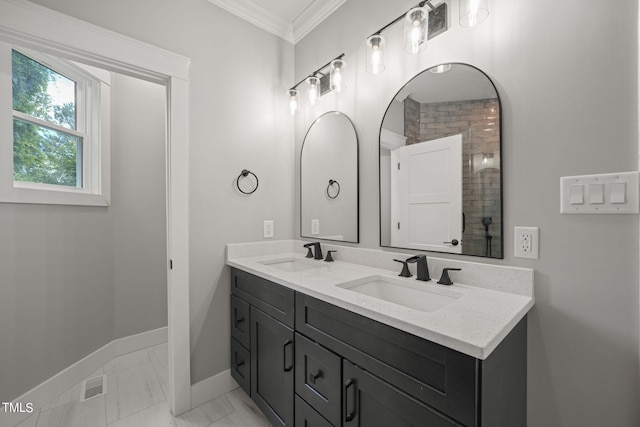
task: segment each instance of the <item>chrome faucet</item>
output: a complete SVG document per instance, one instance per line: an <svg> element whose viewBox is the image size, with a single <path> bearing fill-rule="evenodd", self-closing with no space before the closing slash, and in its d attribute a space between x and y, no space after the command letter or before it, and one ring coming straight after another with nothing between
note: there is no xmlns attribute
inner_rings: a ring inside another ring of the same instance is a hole
<svg viewBox="0 0 640 427"><path fill-rule="evenodd" d="M304 245L304 247L308 249L308 250L306 257L308 258L312 258L312 257L316 260L322 260L323 256L320 242L312 242L314 243L309 243ZM314 251L312 253L311 247L313 247Z"/></svg>
<svg viewBox="0 0 640 427"><path fill-rule="evenodd" d="M411 257L406 260L407 263L417 263L417 274L416 280L425 281L429 281L431 280L428 268L427 262L426 255L418 255Z"/></svg>

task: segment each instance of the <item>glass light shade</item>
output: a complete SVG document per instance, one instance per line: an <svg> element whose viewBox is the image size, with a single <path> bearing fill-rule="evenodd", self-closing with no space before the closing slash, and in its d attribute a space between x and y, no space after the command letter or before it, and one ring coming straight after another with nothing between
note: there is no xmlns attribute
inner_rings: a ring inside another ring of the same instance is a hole
<svg viewBox="0 0 640 427"><path fill-rule="evenodd" d="M452 64L440 64L429 69L430 72L435 74L439 74L444 73L450 70L452 66L450 65Z"/></svg>
<svg viewBox="0 0 640 427"><path fill-rule="evenodd" d="M384 58L384 50L385 40L383 36L378 34L372 36L367 39L367 60L366 71L373 74L377 74L381 72L385 69Z"/></svg>
<svg viewBox="0 0 640 427"><path fill-rule="evenodd" d="M338 93L345 89L345 85L343 79L343 71L346 66L346 62L341 59L336 59L331 62L330 69L330 86L332 90L336 90Z"/></svg>
<svg viewBox="0 0 640 427"><path fill-rule="evenodd" d="M319 91L320 79L315 76L310 76L307 80L308 86L309 84L308 91L308 100L310 105L315 105L317 99L319 95Z"/></svg>
<svg viewBox="0 0 640 427"><path fill-rule="evenodd" d="M460 0L459 20L461 27L473 27L483 22L489 16L488 0Z"/></svg>
<svg viewBox="0 0 640 427"><path fill-rule="evenodd" d="M404 39L405 51L411 54L415 54L424 49L426 46L428 23L428 12L425 8L417 7L408 11L404 20Z"/></svg>
<svg viewBox="0 0 640 427"><path fill-rule="evenodd" d="M297 108L298 104L297 101L298 91L295 89L291 89L287 91L289 98L289 107L291 115L295 115Z"/></svg>

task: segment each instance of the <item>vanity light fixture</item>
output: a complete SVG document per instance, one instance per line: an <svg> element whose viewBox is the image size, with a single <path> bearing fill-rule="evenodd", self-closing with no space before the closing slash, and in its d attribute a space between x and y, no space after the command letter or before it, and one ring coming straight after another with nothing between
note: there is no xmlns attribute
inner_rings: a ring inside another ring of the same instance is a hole
<svg viewBox="0 0 640 427"><path fill-rule="evenodd" d="M377 74L381 72L385 69L384 58L384 52L385 40L383 36L379 34L374 34L367 39L367 62L366 71L373 74Z"/></svg>
<svg viewBox="0 0 640 427"><path fill-rule="evenodd" d="M298 93L298 91L294 88L288 90L289 102L289 107L291 115L295 115L298 105L297 99Z"/></svg>
<svg viewBox="0 0 640 427"><path fill-rule="evenodd" d="M315 105L316 99L318 98L319 94L320 79L316 76L310 76L307 78L308 88L308 100L310 105Z"/></svg>
<svg viewBox="0 0 640 427"><path fill-rule="evenodd" d="M426 47L428 20L428 11L423 7L415 7L406 13L404 21L404 39L405 51L411 54L415 54L422 50Z"/></svg>
<svg viewBox="0 0 640 427"><path fill-rule="evenodd" d="M343 76L343 70L346 66L346 62L341 58L339 58L332 61L330 65L330 88L338 93L342 92L345 88Z"/></svg>
<svg viewBox="0 0 640 427"><path fill-rule="evenodd" d="M334 89L338 92L342 91L345 87L342 76L342 71L347 63L343 60L344 54L343 53L318 69L297 83L287 91L289 99L289 107L291 115L295 115L299 105L298 100L299 92L297 88L305 82L309 85L307 95L308 100L310 105L314 105L318 98L326 92ZM330 88L326 90L325 81L326 77L330 79Z"/></svg>
<svg viewBox="0 0 640 427"><path fill-rule="evenodd" d="M384 71L383 53L384 39L381 34L385 30L404 18L404 45L405 51L411 54L416 54L424 49L428 40L448 30L447 2L443 1L437 7L431 4L433 0L424 0L377 31L367 38L367 63L366 70L374 75ZM460 25L464 27L473 27L483 22L488 16L488 0L460 0L459 19Z"/></svg>
<svg viewBox="0 0 640 427"><path fill-rule="evenodd" d="M460 0L459 15L459 22L462 27L475 27L484 21L489 16L488 0Z"/></svg>

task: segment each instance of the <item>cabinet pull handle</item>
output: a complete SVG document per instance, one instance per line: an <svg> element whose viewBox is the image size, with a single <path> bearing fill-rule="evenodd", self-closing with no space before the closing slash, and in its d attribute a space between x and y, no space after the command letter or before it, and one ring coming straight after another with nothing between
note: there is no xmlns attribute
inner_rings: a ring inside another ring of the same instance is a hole
<svg viewBox="0 0 640 427"><path fill-rule="evenodd" d="M310 373L309 376L309 383L315 385L316 381L318 378L322 378L323 374L322 370L318 370L317 373L314 374Z"/></svg>
<svg viewBox="0 0 640 427"><path fill-rule="evenodd" d="M356 416L356 392L354 387L353 393L352 404L353 409L349 413L349 404L348 391L351 386L355 386L355 381L351 378L345 382L344 387L344 394L345 416L345 422L350 422L354 420Z"/></svg>
<svg viewBox="0 0 640 427"><path fill-rule="evenodd" d="M287 361L287 347L292 344L293 344L293 340L288 340L284 343L283 348L283 366L284 372L288 372L292 370L293 368L293 354L291 358L291 362L288 366Z"/></svg>
<svg viewBox="0 0 640 427"><path fill-rule="evenodd" d="M241 318L236 317L235 324L235 325L237 328L240 324L241 323L245 321L245 318L243 317L239 317Z"/></svg>
<svg viewBox="0 0 640 427"><path fill-rule="evenodd" d="M237 370L239 368L245 364L245 361L243 360L238 361L238 353L235 353L235 365Z"/></svg>

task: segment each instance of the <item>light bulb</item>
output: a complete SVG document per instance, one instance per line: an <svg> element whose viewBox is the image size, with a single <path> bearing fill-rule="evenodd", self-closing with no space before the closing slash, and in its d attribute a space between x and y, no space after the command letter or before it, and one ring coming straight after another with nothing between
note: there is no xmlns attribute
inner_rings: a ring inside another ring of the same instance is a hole
<svg viewBox="0 0 640 427"><path fill-rule="evenodd" d="M312 76L307 79L307 83L309 84L308 94L309 104L311 105L315 105L315 103L318 97L318 92L319 78L314 76Z"/></svg>
<svg viewBox="0 0 640 427"><path fill-rule="evenodd" d="M342 76L343 69L346 65L345 61L341 59L337 59L331 62L330 80L331 88L335 90L339 93L346 88L343 82L343 74Z"/></svg>
<svg viewBox="0 0 640 427"><path fill-rule="evenodd" d="M384 39L381 35L377 34L372 36L367 39L367 56L368 60L367 62L366 71L373 74L377 74L381 72L385 69L384 58Z"/></svg>
<svg viewBox="0 0 640 427"><path fill-rule="evenodd" d="M289 91L288 89L289 102L290 115L295 115L297 108L297 99L298 91L295 89L291 89Z"/></svg>
<svg viewBox="0 0 640 427"><path fill-rule="evenodd" d="M422 50L426 45L428 18L428 12L423 7L417 7L408 11L405 17L405 32L404 36L405 40L405 49L407 53L415 54Z"/></svg>

